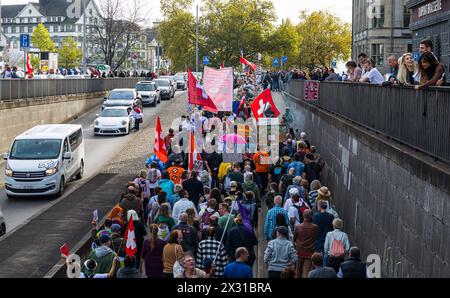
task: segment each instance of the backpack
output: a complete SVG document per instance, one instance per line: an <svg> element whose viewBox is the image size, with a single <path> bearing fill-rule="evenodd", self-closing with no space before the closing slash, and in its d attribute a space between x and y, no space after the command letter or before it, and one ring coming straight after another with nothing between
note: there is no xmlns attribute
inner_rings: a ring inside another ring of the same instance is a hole
<svg viewBox="0 0 450 298"><path fill-rule="evenodd" d="M157 173L157 169L151 169L149 172L149 181L152 185L153 184L157 183L158 179L157 181L158 176Z"/></svg>
<svg viewBox="0 0 450 298"><path fill-rule="evenodd" d="M337 258L344 256L345 252L344 245L342 241L343 240L334 239L331 246L330 255Z"/></svg>
<svg viewBox="0 0 450 298"><path fill-rule="evenodd" d="M297 210L299 214L300 223L303 223L304 219L303 214L305 210L309 209L303 202L301 206L294 205L296 204L290 205L292 206L297 209Z"/></svg>

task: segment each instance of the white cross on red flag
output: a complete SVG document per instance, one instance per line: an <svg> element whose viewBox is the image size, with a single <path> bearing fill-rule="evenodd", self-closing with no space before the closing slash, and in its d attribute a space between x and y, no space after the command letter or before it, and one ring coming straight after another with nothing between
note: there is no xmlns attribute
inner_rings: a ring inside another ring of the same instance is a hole
<svg viewBox="0 0 450 298"><path fill-rule="evenodd" d="M155 133L154 152L158 159L164 163L166 163L168 160L165 143L163 138L162 135L162 129L159 116L157 116L156 123Z"/></svg>
<svg viewBox="0 0 450 298"><path fill-rule="evenodd" d="M132 219L131 217L124 236L125 236L126 245L125 248L125 253L129 256L134 256L137 252L136 238L135 235L134 224Z"/></svg>
<svg viewBox="0 0 450 298"><path fill-rule="evenodd" d="M279 110L276 107L271 95L271 91L270 89L266 89L252 102L251 107L254 116L257 122L259 118L263 117L264 112L266 111L270 104L272 110L274 114L274 117L277 118L280 114Z"/></svg>

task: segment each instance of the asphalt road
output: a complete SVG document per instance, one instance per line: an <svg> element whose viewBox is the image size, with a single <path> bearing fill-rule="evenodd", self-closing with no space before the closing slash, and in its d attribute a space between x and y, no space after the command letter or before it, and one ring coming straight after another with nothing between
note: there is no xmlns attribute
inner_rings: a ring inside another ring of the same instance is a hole
<svg viewBox="0 0 450 298"><path fill-rule="evenodd" d="M71 123L76 124L81 124L83 128L85 143L85 156L86 160L84 178L79 181L74 181L67 184L64 196L58 199L44 198L25 198L7 199L5 191L3 187L0 191L0 209L4 215L7 229L7 233L14 232L15 229L19 228L35 216L56 202L63 199L78 188L85 183L88 178L101 171L104 166L110 161L110 157L118 154L130 139L134 137L134 132L127 136L94 136L93 131L93 122L102 107L98 106ZM148 125L151 119L168 106L170 101L163 101L156 107L144 107L144 123L142 126ZM173 100L177 100L187 92L178 91ZM2 176L4 169L2 168Z"/></svg>

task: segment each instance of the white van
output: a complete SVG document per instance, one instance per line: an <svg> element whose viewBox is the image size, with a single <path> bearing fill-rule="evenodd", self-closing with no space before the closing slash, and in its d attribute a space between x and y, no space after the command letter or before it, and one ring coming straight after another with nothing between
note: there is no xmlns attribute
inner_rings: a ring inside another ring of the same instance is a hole
<svg viewBox="0 0 450 298"><path fill-rule="evenodd" d="M11 147L11 151L3 154L4 159L7 160L5 172L5 189L8 197L28 196L46 196L53 195L62 196L65 184L73 178L82 179L84 168L85 154L83 134L81 125L58 125L39 125L16 137Z"/></svg>

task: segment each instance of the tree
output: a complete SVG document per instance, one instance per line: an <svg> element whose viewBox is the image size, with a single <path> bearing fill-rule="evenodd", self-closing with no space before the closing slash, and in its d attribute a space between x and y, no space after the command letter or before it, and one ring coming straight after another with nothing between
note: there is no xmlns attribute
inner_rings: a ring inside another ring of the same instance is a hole
<svg viewBox="0 0 450 298"><path fill-rule="evenodd" d="M309 14L305 11L300 12L300 22L297 27L298 35L300 39L299 48L299 53L297 61L300 66L304 66L311 65L315 66L319 65L326 66L330 66L333 60L346 60L350 57L352 39L351 32L351 25L342 21L337 17L327 12L321 11L313 12Z"/></svg>
<svg viewBox="0 0 450 298"><path fill-rule="evenodd" d="M98 2L99 6L100 14L97 22L89 26L92 33L89 38L91 43L99 46L99 50L104 60L105 64L110 65L113 70L117 70L126 60L130 58L132 50L136 45L143 33L140 24L146 23L146 16L151 15L142 9L144 6L143 0L132 0L128 1L116 0L103 0Z"/></svg>
<svg viewBox="0 0 450 298"><path fill-rule="evenodd" d="M298 33L297 28L288 18L284 23L275 28L272 32L267 42L266 53L264 63L267 66L272 66L272 59L276 57L280 59L283 55L288 57L288 63L284 66L295 65L299 54L299 49L301 38Z"/></svg>
<svg viewBox="0 0 450 298"><path fill-rule="evenodd" d="M64 39L61 46L58 50L59 56L59 62L65 69L77 67L81 61L82 57L82 51L81 49L77 47L77 43L74 41L72 37L69 37Z"/></svg>
<svg viewBox="0 0 450 298"><path fill-rule="evenodd" d="M190 10L192 4L192 0L161 0L161 9L163 16L163 20L157 27L158 40L164 51L163 55L171 60L171 66L172 70L177 71L181 70L185 71L187 67L194 69L195 65L195 19Z"/></svg>
<svg viewBox="0 0 450 298"><path fill-rule="evenodd" d="M55 44L51 38L50 39L50 34L46 27L41 23L40 23L33 31L31 35L31 41L35 47L39 49L43 52L52 52L56 51Z"/></svg>

